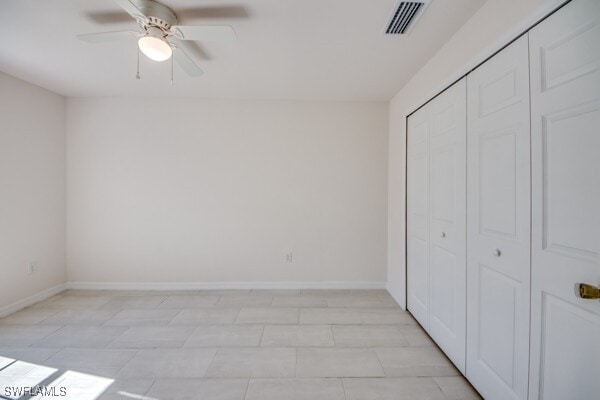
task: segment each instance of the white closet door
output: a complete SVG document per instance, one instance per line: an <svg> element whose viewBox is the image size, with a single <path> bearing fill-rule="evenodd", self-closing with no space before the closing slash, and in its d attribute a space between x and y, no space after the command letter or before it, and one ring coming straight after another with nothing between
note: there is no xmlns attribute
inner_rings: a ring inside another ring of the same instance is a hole
<svg viewBox="0 0 600 400"><path fill-rule="evenodd" d="M578 299L574 290L575 284L583 282L597 287L600 283L600 2L596 0L577 0L570 3L530 31L532 107L532 320L530 399L600 399L600 299Z"/></svg>
<svg viewBox="0 0 600 400"><path fill-rule="evenodd" d="M467 76L467 116L467 194L467 377L482 395L488 400L526 399L528 378L530 270L530 135L528 46L527 37L523 36Z"/></svg>
<svg viewBox="0 0 600 400"><path fill-rule="evenodd" d="M430 309L429 334L460 370L465 374L466 306L466 78L464 78L438 96L430 104L430 259Z"/></svg>
<svg viewBox="0 0 600 400"><path fill-rule="evenodd" d="M430 109L427 105L408 117L407 136L407 186L408 190L407 203L407 306L412 314L427 331L429 328L429 298L430 294L429 251L429 133L430 129L429 116Z"/></svg>

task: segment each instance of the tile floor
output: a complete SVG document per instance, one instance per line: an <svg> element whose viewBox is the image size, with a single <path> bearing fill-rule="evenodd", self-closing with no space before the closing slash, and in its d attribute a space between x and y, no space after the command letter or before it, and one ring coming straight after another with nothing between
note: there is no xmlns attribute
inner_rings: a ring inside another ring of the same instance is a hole
<svg viewBox="0 0 600 400"><path fill-rule="evenodd" d="M385 290L234 290L149 292L141 291L80 291L70 290L0 320L0 399L6 386L44 384L72 382L67 397L43 397L39 398L123 400L135 399L158 400L199 399L222 400L403 400L438 400L480 399L476 393L417 324L410 314L400 309Z"/></svg>

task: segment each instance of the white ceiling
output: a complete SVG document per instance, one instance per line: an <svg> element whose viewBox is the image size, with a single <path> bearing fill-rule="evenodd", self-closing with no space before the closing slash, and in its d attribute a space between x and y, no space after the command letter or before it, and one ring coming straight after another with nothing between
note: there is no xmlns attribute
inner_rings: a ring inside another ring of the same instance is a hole
<svg viewBox="0 0 600 400"><path fill-rule="evenodd" d="M170 87L170 62L156 63L141 57L141 80L135 80L137 50L135 40L93 44L84 43L75 38L76 34L138 28L134 20L108 24L95 21L88 14L99 12L124 12L110 0L1 0L0 5L0 70L67 96L166 96L212 98L337 100L389 100L432 55L466 22L485 0L433 0L423 16L409 35L387 36L382 34L397 0L164 0L163 3L176 11L197 6L237 5L245 9L246 17L209 19L180 12L178 16L180 24L226 24L234 27L239 40L226 43L215 42L203 43L192 53L206 73L198 78L189 78L175 64L175 85Z"/></svg>

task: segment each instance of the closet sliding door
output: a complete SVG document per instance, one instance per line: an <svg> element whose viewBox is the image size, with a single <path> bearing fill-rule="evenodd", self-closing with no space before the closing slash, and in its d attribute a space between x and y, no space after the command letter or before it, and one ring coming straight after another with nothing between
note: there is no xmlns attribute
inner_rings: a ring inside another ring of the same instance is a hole
<svg viewBox="0 0 600 400"><path fill-rule="evenodd" d="M407 224L408 230L408 307L411 312L458 368L465 373L466 307L466 81L462 79L408 118L407 178L408 194Z"/></svg>
<svg viewBox="0 0 600 400"><path fill-rule="evenodd" d="M532 318L530 399L600 399L600 300L593 297L579 298L575 289L581 283L596 287L600 285L600 18L600 2L596 0L578 0L570 3L530 31L530 46L532 102L532 245Z"/></svg>
<svg viewBox="0 0 600 400"><path fill-rule="evenodd" d="M467 76L467 161L468 208L467 219L467 378L487 400L527 399L528 379L530 270L530 133L528 44L525 34Z"/></svg>

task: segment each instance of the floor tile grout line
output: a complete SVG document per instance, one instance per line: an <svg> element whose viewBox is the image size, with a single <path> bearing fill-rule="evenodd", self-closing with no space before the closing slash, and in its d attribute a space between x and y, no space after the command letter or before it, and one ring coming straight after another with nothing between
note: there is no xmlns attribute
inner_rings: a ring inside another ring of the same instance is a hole
<svg viewBox="0 0 600 400"><path fill-rule="evenodd" d="M297 380L298 376L298 347L295 347L295 367L294 376Z"/></svg>
<svg viewBox="0 0 600 400"><path fill-rule="evenodd" d="M54 317L59 314L59 311L57 311L51 314L51 315L47 317L42 319L42 320L35 324L36 325L44 323L45 321L49 319Z"/></svg>
<svg viewBox="0 0 600 400"><path fill-rule="evenodd" d="M375 354L376 358L377 359L383 373L383 376L381 377L388 378L389 378L381 360L377 352L375 347L370 350Z"/></svg>
<svg viewBox="0 0 600 400"><path fill-rule="evenodd" d="M0 371L1 371L9 367L18 361L20 360L14 359L13 360L13 361L1 368L0 367Z"/></svg>
<svg viewBox="0 0 600 400"><path fill-rule="evenodd" d="M334 348L338 348L335 338L334 328L333 330L334 325L332 324L330 324L328 325L330 330L333 342L333 346ZM341 348L340 346L339 348Z"/></svg>
<svg viewBox="0 0 600 400"><path fill-rule="evenodd" d="M344 400L347 400L347 394L344 381L345 378L341 377L343 378L340 378L340 380L341 382L344 395Z"/></svg>
<svg viewBox="0 0 600 400"><path fill-rule="evenodd" d="M176 325L172 325L173 321L183 313L184 309L182 309L184 308L180 309L178 313L173 317L166 326L178 326Z"/></svg>
<svg viewBox="0 0 600 400"><path fill-rule="evenodd" d="M126 350L130 350L134 351L134 352L131 358L124 363L116 372L114 375L116 380L119 374L125 367L126 366L137 357L141 350L142 349L128 349Z"/></svg>
<svg viewBox="0 0 600 400"><path fill-rule="evenodd" d="M440 392L444 398L444 399L448 399L448 398L437 381L436 380L433 376L429 378L435 383L435 384Z"/></svg>
<svg viewBox="0 0 600 400"><path fill-rule="evenodd" d="M263 348L262 343L264 335L264 332L266 328L266 324L263 324L261 334L258 345L259 348Z"/></svg>
<svg viewBox="0 0 600 400"><path fill-rule="evenodd" d="M148 393L150 393L151 390L155 385L158 380L159 379L153 379L152 382L148 388L144 393L143 396L146 397L147 397Z"/></svg>
<svg viewBox="0 0 600 400"><path fill-rule="evenodd" d="M203 374L202 373L202 378L211 378L206 376L211 366L218 354L221 349L219 348L212 348L215 350L209 362L208 363L206 368Z"/></svg>
<svg viewBox="0 0 600 400"><path fill-rule="evenodd" d="M109 349L112 344L117 341L117 339L121 337L127 333L127 332L131 330L132 327L131 326L127 326L127 329L117 336L113 338L110 342L107 343L105 348L108 349Z"/></svg>
<svg viewBox="0 0 600 400"><path fill-rule="evenodd" d="M181 346L181 350L182 349L186 348L186 346L190 341L194 335L200 328L200 326L194 326L192 331L189 337L185 340L183 345Z"/></svg>
<svg viewBox="0 0 600 400"><path fill-rule="evenodd" d="M239 306L238 311L235 318L234 319L233 323L231 324L236 325L237 323L237 321L242 310L242 307L240 307Z"/></svg>
<svg viewBox="0 0 600 400"><path fill-rule="evenodd" d="M250 382L252 378L248 378L248 380L246 384L246 387L243 398L245 400L247 396L250 384Z"/></svg>
<svg viewBox="0 0 600 400"><path fill-rule="evenodd" d="M160 305L161 305L165 302L172 296L169 295L167 296L165 296L165 297L160 303L156 305L153 309L159 309Z"/></svg>

